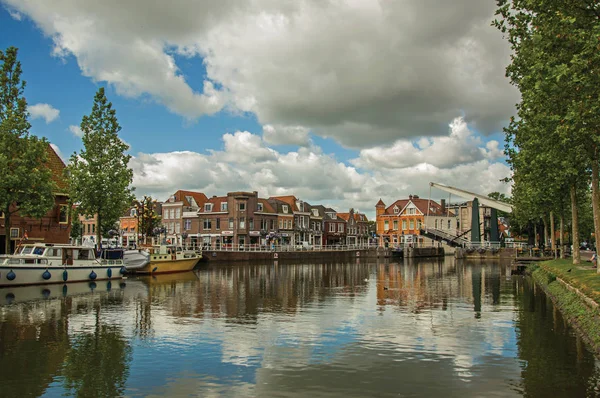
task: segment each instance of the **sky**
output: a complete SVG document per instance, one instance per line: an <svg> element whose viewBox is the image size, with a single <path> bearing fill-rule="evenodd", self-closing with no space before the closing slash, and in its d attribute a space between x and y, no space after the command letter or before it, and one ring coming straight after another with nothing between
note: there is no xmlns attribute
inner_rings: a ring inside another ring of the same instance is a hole
<svg viewBox="0 0 600 398"><path fill-rule="evenodd" d="M464 200L429 186L431 181L482 194L496 191L510 195L510 185L501 181L512 173L505 160L503 128L514 113L520 95L504 75L511 53L507 42L491 24L495 10L495 0L394 0L225 0L215 1L77 0L0 0L0 49L16 46L22 66L33 134L47 138L65 162L82 148L80 124L83 116L90 113L95 92L104 86L122 128L119 137L129 145L135 194L165 200L179 188L220 196L232 191L258 191L260 197L291 195L312 204L322 204L346 213L351 207L373 218L379 198L388 205L411 194L434 199Z"/></svg>

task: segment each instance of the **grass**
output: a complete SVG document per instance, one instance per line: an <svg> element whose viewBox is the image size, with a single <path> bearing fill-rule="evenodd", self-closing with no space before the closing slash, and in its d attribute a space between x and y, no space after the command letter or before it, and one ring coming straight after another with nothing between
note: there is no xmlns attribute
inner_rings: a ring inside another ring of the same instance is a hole
<svg viewBox="0 0 600 398"><path fill-rule="evenodd" d="M540 266L549 273L555 275L579 290L588 297L600 304L600 276L595 268L591 268L591 262L583 262L579 265L573 265L571 259L558 259L541 263ZM566 271L571 270L570 273Z"/></svg>

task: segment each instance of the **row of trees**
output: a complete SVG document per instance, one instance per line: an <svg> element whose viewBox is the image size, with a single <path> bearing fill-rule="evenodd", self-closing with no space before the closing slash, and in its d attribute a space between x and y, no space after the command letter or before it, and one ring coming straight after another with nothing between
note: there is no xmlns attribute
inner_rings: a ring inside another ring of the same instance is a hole
<svg viewBox="0 0 600 398"><path fill-rule="evenodd" d="M494 24L506 37L513 51L510 63L506 69L506 75L521 92L521 100L517 107L517 114L506 129L506 151L513 174L513 202L516 217L523 222L542 219L545 226L550 229L553 247L555 234L554 215L558 217L562 238L566 219L570 217L574 264L580 263L580 245L579 216L582 209L591 202L595 237L600 236L599 149L600 139L600 1L593 0L497 0L498 7Z"/></svg>
<svg viewBox="0 0 600 398"><path fill-rule="evenodd" d="M0 52L0 168L3 176L0 180L0 211L4 212L7 235L5 252L10 253L10 240L8 234L11 224L11 215L18 214L41 219L54 205L53 193L57 191L50 170L46 165L49 141L30 134L29 114L24 93L26 83L21 77L22 69L17 57L18 49L12 47ZM117 136L121 129L115 111L105 95L104 88L99 88L94 98L91 114L83 116L81 124L83 148L78 154L73 152L66 170L70 200L77 205L77 213L89 217L97 216L96 239L98 243L133 202L132 169L128 166L131 156L124 153L130 148Z"/></svg>

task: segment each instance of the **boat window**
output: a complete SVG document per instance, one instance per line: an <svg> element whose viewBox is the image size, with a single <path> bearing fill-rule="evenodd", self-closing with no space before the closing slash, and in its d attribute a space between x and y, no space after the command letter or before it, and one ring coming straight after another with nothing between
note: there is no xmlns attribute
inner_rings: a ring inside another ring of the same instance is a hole
<svg viewBox="0 0 600 398"><path fill-rule="evenodd" d="M30 254L32 252L33 248L31 247L23 247L21 251L21 254Z"/></svg>
<svg viewBox="0 0 600 398"><path fill-rule="evenodd" d="M42 247L36 247L35 249L34 247L33 254L38 255L42 255L44 251L44 248Z"/></svg>
<svg viewBox="0 0 600 398"><path fill-rule="evenodd" d="M79 250L78 257L78 259L82 260L86 260L90 259L89 254L90 251L88 250Z"/></svg>
<svg viewBox="0 0 600 398"><path fill-rule="evenodd" d="M62 255L62 250L59 248L52 248L48 250L48 256L51 257L61 257Z"/></svg>

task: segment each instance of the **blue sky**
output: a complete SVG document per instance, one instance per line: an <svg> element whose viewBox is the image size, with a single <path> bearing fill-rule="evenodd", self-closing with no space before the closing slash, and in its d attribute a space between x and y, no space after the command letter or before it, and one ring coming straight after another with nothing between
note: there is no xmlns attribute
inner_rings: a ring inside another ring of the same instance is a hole
<svg viewBox="0 0 600 398"><path fill-rule="evenodd" d="M380 196L387 203L413 194L428 195L430 180L485 194L492 191L509 193L510 187L498 181L510 174L503 153L502 127L513 113L518 94L503 75L510 51L498 32L489 26L494 10L493 5L460 0L470 7L404 2L383 5L371 0L346 2L306 0L302 3L278 3L262 0L247 4L230 1L202 5L176 0L166 7L137 0L126 3L65 0L0 0L0 48L18 47L25 80L33 133L50 139L66 162L72 153L81 149L81 139L73 132L90 109L96 89L104 86L122 127L121 138L130 145L136 192L164 200L177 189L199 190L211 196L234 190L258 190L262 197L291 194L309 202L329 205L346 212L351 206L371 215ZM435 28L411 22L425 16L437 22Z"/></svg>

